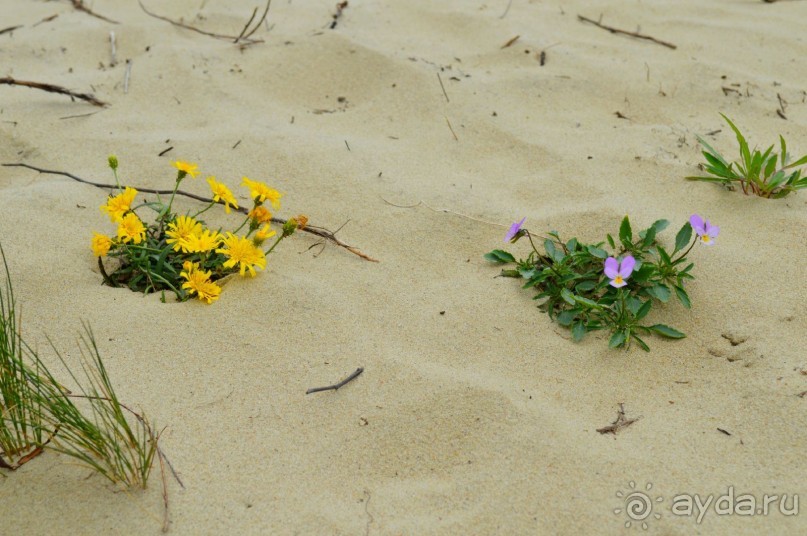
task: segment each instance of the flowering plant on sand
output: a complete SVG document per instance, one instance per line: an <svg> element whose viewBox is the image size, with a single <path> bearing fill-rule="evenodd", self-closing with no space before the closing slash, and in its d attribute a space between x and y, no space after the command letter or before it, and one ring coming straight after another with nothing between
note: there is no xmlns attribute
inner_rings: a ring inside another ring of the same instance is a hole
<svg viewBox="0 0 807 536"><path fill-rule="evenodd" d="M117 173L119 161L112 155L108 160L118 187L100 208L118 228L112 236L95 233L90 244L106 284L115 287L126 286L132 290L146 293L162 292L171 291L180 302L194 297L209 304L218 299L221 292L220 279L235 273L254 277L257 269L266 269L266 258L281 241L307 225L307 218L301 215L286 221L278 233L271 229L272 215L264 204L268 201L274 209L279 209L282 194L261 182L244 177L242 183L250 192L252 207L238 227L231 231L210 228L199 216L219 203L227 214L233 209L245 212L228 186L211 176L206 179L213 197L207 206L192 214L177 214L172 211L173 202L180 185L186 177L196 178L200 173L196 164L180 161L172 163L177 171L174 186L167 204L160 199L135 204L139 192L133 188L120 186ZM155 212L155 218L149 224L138 212L141 208ZM108 271L103 258L112 258L118 261L114 270ZM265 250L264 242L276 236L274 242Z"/></svg>
<svg viewBox="0 0 807 536"><path fill-rule="evenodd" d="M539 251L529 231L523 228L524 219L513 224L505 236L505 242L513 243L527 236L532 250L526 258L518 260L507 251L496 249L485 255L489 261L501 264L515 264L515 269L503 269L501 276L525 279L523 289L536 289L540 308L561 325L570 329L573 340L580 341L589 331L608 330L611 334L609 345L613 347L628 347L633 340L644 350L650 349L640 335L654 334L675 339L686 337L683 332L661 323L648 325L643 323L655 303L667 303L674 293L684 308L691 308L690 298L684 287L694 266L686 257L696 244L713 245L720 229L695 213L677 232L672 252L656 238L670 223L666 220L659 220L634 236L628 216L622 220L617 241L608 233L606 242L583 244L575 238L564 242L554 230L543 238L543 251ZM606 243L612 252L605 251Z"/></svg>

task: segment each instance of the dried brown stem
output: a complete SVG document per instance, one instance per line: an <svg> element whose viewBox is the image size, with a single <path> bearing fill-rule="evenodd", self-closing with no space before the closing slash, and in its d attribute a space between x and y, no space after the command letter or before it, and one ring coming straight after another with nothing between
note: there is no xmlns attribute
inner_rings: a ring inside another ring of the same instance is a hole
<svg viewBox="0 0 807 536"><path fill-rule="evenodd" d="M363 259L372 262L380 262L380 261L367 255L357 248L349 245L345 243L336 237L336 233L322 227L314 226L308 224L301 231L318 236L325 239ZM93 182L79 177L70 173L56 170L49 170L23 163L5 163L1 166L8 167L21 167L33 170L43 174L51 174L65 176L79 182L103 189L113 190L118 188L117 185ZM206 203L213 203L213 199L177 189L176 194ZM164 190L144 188L137 187L136 189L142 192L164 195L170 195L174 190ZM273 217L272 222L283 225L288 221L281 218ZM249 212L246 208L240 207L235 210L244 214Z"/></svg>
<svg viewBox="0 0 807 536"><path fill-rule="evenodd" d="M595 430L601 434L611 434L616 435L617 432L624 428L629 426L639 420L641 417L629 419L625 418L624 404L620 403L617 419L612 424L602 428Z"/></svg>
<svg viewBox="0 0 807 536"><path fill-rule="evenodd" d="M5 33L11 32L22 27L22 25L16 25L18 26L13 26L5 28L1 30L0 31L0 35L4 34Z"/></svg>
<svg viewBox="0 0 807 536"><path fill-rule="evenodd" d="M113 20L101 15L94 12L83 4L83 0L71 0L72 5L76 10L81 11L89 15L112 24L119 24L119 22Z"/></svg>
<svg viewBox="0 0 807 536"><path fill-rule="evenodd" d="M264 22L268 14L269 9L271 4L271 0L267 0L267 5L266 3L265 9L261 17L253 28L247 33L240 38L242 39L247 39L251 37ZM245 29L249 26L248 22L244 29ZM255 42L261 42L259 41L252 41ZM254 18L254 12L253 15Z"/></svg>
<svg viewBox="0 0 807 536"><path fill-rule="evenodd" d="M358 367L353 373L343 380L335 384L323 387L319 387L311 388L306 391L306 394L310 394L329 390L333 390L335 391L352 381L362 374L364 370L363 367Z"/></svg>
<svg viewBox="0 0 807 536"><path fill-rule="evenodd" d="M677 46L668 42L657 39L651 36L634 32L624 30L604 25L600 21L593 20L578 14L578 20L592 24L611 33L625 35L641 39L650 41L674 50L677 49Z"/></svg>
<svg viewBox="0 0 807 536"><path fill-rule="evenodd" d="M144 12L150 16L164 21L178 27L193 31L197 33L218 39L232 41L235 43L241 41L249 44L262 43L264 40L249 38L257 27L252 30L249 34L236 36L219 34L206 31L184 23L159 15L148 10L140 0L137 1ZM267 3L266 13L268 11L269 2ZM258 24L258 27L263 20L263 17Z"/></svg>
<svg viewBox="0 0 807 536"><path fill-rule="evenodd" d="M22 86L65 95L86 101L96 106L104 107L108 104L99 100L91 94L74 92L63 87L51 84L31 81L18 80L11 77L1 77L0 84L18 86Z"/></svg>

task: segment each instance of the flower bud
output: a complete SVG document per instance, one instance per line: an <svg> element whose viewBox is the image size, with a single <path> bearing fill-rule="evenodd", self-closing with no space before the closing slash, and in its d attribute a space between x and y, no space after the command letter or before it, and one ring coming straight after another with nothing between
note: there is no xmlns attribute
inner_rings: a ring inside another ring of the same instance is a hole
<svg viewBox="0 0 807 536"><path fill-rule="evenodd" d="M108 158L108 163L109 167L113 170L116 170L118 167L118 160L116 156L111 154Z"/></svg>

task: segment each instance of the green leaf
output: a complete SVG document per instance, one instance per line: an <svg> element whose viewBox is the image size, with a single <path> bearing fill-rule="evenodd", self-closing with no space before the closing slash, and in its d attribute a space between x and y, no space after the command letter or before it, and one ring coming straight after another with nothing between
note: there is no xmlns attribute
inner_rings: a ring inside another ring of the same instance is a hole
<svg viewBox="0 0 807 536"><path fill-rule="evenodd" d="M577 293L590 291L597 287L595 281L584 281L576 285L575 290Z"/></svg>
<svg viewBox="0 0 807 536"><path fill-rule="evenodd" d="M641 338L634 334L632 334L633 341L634 339L644 351L649 352L650 350L649 346Z"/></svg>
<svg viewBox="0 0 807 536"><path fill-rule="evenodd" d="M573 238L567 242L566 247L569 252L573 252L577 250L578 242L576 238Z"/></svg>
<svg viewBox="0 0 807 536"><path fill-rule="evenodd" d="M578 312L571 310L567 310L562 312L557 316L556 320L559 325L566 327L570 327L575 318Z"/></svg>
<svg viewBox="0 0 807 536"><path fill-rule="evenodd" d="M663 324L656 324L649 327L650 330L656 333L665 337L676 339L681 339L686 337L685 334L675 329Z"/></svg>
<svg viewBox="0 0 807 536"><path fill-rule="evenodd" d="M502 250L496 249L484 255L484 258L492 262L503 263L511 263L516 261L512 254Z"/></svg>
<svg viewBox="0 0 807 536"><path fill-rule="evenodd" d="M652 300L646 300L635 314L636 321L638 321L644 318L650 311L652 307Z"/></svg>
<svg viewBox="0 0 807 536"><path fill-rule="evenodd" d="M691 307L691 302L689 297L686 291L680 286L676 285L674 288L677 296L679 300L685 308L690 309Z"/></svg>
<svg viewBox="0 0 807 536"><path fill-rule="evenodd" d="M653 223L651 226L656 232L656 234L660 233L668 227L670 223L668 220L664 219L660 219Z"/></svg>
<svg viewBox="0 0 807 536"><path fill-rule="evenodd" d="M626 337L626 333L622 330L615 332L612 336L609 341L609 347L614 348L620 347L625 343Z"/></svg>
<svg viewBox="0 0 807 536"><path fill-rule="evenodd" d="M807 164L807 155L805 155L805 156L794 162L784 167L786 168L790 168L797 167L802 165Z"/></svg>
<svg viewBox="0 0 807 536"><path fill-rule="evenodd" d="M608 253L604 250L600 248L593 246L587 246L587 251L593 256L601 259L605 259L608 257Z"/></svg>
<svg viewBox="0 0 807 536"><path fill-rule="evenodd" d="M639 299L633 296L631 296L626 299L626 304L630 312L635 315L641 307L643 302Z"/></svg>
<svg viewBox="0 0 807 536"><path fill-rule="evenodd" d="M700 144L707 149L708 153L710 154L722 163L724 167L728 168L729 164L725 160L720 153L711 147L704 139L699 136L696 136Z"/></svg>
<svg viewBox="0 0 807 536"><path fill-rule="evenodd" d="M655 228L651 226L651 227L644 231L642 238L643 238L642 247L647 248L652 245L655 240L656 232Z"/></svg>
<svg viewBox="0 0 807 536"><path fill-rule="evenodd" d="M768 161L765 167L764 172L764 176L766 179L771 176L774 172L776 167L777 159L776 155L773 155Z"/></svg>
<svg viewBox="0 0 807 536"><path fill-rule="evenodd" d="M566 301L569 305L575 305L575 297L573 293L564 287L561 291L561 296L565 302Z"/></svg>
<svg viewBox="0 0 807 536"><path fill-rule="evenodd" d="M663 263L668 266L672 264L672 261L669 255L663 247L659 246L657 249L660 258Z"/></svg>
<svg viewBox="0 0 807 536"><path fill-rule="evenodd" d="M625 216L620 226L619 233L619 238L623 245L627 246L632 243L632 231L628 216Z"/></svg>
<svg viewBox="0 0 807 536"><path fill-rule="evenodd" d="M785 139L780 135L780 139L781 153L780 155L781 159L781 165L784 167L787 163L787 147Z"/></svg>
<svg viewBox="0 0 807 536"><path fill-rule="evenodd" d="M596 302L587 298L582 297L578 295L574 295L574 299L578 304L582 304L592 308L598 309L602 309L602 306Z"/></svg>
<svg viewBox="0 0 807 536"><path fill-rule="evenodd" d="M679 231L676 236L675 248L674 253L683 250L689 243L691 239L692 235L692 225L687 221Z"/></svg>
<svg viewBox="0 0 807 536"><path fill-rule="evenodd" d="M573 340L575 342L579 342L583 339L587 332L585 325L581 322L577 321L573 326L571 331Z"/></svg>
<svg viewBox="0 0 807 536"><path fill-rule="evenodd" d="M615 242L613 238L610 234L607 234L607 240L612 249L615 249L616 247Z"/></svg>
<svg viewBox="0 0 807 536"><path fill-rule="evenodd" d="M662 284L657 284L653 286L646 289L649 294L664 303L668 301L671 295L671 292L668 287Z"/></svg>

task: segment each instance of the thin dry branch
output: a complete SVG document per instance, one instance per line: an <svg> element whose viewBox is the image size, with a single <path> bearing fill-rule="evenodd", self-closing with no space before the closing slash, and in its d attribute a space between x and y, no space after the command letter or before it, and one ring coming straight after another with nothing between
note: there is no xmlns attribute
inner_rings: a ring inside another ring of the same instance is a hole
<svg viewBox="0 0 807 536"><path fill-rule="evenodd" d="M602 428L597 429L596 431L601 434L607 434L609 433L614 435L622 429L627 427L639 420L641 417L629 419L625 418L624 404L620 403L617 419L611 424Z"/></svg>
<svg viewBox="0 0 807 536"><path fill-rule="evenodd" d="M271 4L271 0L267 0L267 5L266 3L265 9L261 17L253 28L249 32L244 35L240 36L239 39L249 39L261 25L262 25L266 18ZM244 31L249 27L249 21L245 26ZM249 20L251 21L254 16L255 12L253 12L253 17ZM260 41L251 41L254 42L262 42ZM234 42L238 43L238 39Z"/></svg>
<svg viewBox="0 0 807 536"><path fill-rule="evenodd" d="M380 261L367 255L357 248L345 243L336 237L336 232L320 227L307 224L301 231L321 237L367 261L376 262ZM2 163L3 167L23 167L44 174L51 174L64 176L76 181L103 189L112 190L117 189L118 185L94 182L63 171L49 170L23 163ZM214 203L213 199L177 189L176 194L206 203ZM140 192L162 195L170 195L174 190L165 190L135 187ZM271 221L283 225L288 221L274 216ZM238 207L236 211L245 214L249 212L245 207ZM220 200L217 204L224 204Z"/></svg>
<svg viewBox="0 0 807 536"><path fill-rule="evenodd" d="M96 13L87 7L83 4L83 0L71 0L72 5L76 10L81 11L89 15L112 24L120 24L118 22Z"/></svg>
<svg viewBox="0 0 807 536"><path fill-rule="evenodd" d="M238 36L219 34L202 30L193 26L159 15L148 10L140 0L137 1L144 12L150 16L164 21L178 27L193 31L200 34L219 39L231 41L235 43L242 42L249 44L263 43L264 41L260 39L253 39L249 38L263 21L268 10L270 2L267 2L267 4L264 16L255 28L247 34Z"/></svg>
<svg viewBox="0 0 807 536"><path fill-rule="evenodd" d="M634 32L624 30L604 25L600 22L583 16L578 14L578 20L592 24L611 33L625 35L641 39L650 41L674 50L678 47L671 43L657 39L651 36Z"/></svg>
<svg viewBox="0 0 807 536"><path fill-rule="evenodd" d="M0 84L12 85L17 86L22 86L65 95L83 100L97 106L104 107L108 104L99 100L91 94L74 92L63 87L51 84L31 81L18 80L11 77L1 77Z"/></svg>
<svg viewBox="0 0 807 536"><path fill-rule="evenodd" d="M5 34L3 33L13 32L13 31L22 27L22 25L16 25L18 26L13 26L5 28L1 30L0 31L0 35Z"/></svg>

